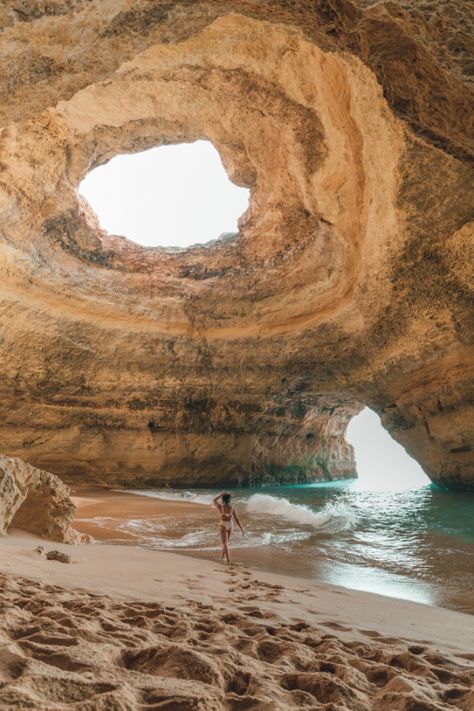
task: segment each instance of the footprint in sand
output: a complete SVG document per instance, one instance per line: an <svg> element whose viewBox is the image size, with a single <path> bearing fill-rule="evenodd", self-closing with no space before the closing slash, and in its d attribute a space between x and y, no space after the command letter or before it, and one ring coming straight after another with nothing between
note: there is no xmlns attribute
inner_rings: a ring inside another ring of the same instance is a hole
<svg viewBox="0 0 474 711"><path fill-rule="evenodd" d="M393 645L399 644L403 644L403 639L388 636L384 636L384 635L376 631L372 630L359 629L358 632L363 635L372 639L376 639L378 641L382 643Z"/></svg>
<svg viewBox="0 0 474 711"><path fill-rule="evenodd" d="M0 637L9 645L0 650L0 708L52 708L56 706L90 708L150 708L187 711L194 709L244 711L295 708L343 708L360 711L372 708L463 709L474 708L471 672L474 654L465 654L463 664L451 660L426 644L397 640L396 650L383 640L396 640L370 630L358 630L367 640L356 639L350 628L332 620L313 626L303 619L293 618L291 624L265 609L266 596L278 596L281 590L240 571L228 571L226 580L236 591L230 612L228 599L219 607L194 601L186 605L164 606L151 602L117 601L59 588L54 594L23 581L21 591L6 579L0 587ZM255 597L254 604L243 599Z"/></svg>
<svg viewBox="0 0 474 711"><path fill-rule="evenodd" d="M333 621L326 621L320 623L321 625L330 629L347 632L352 631L354 629Z"/></svg>
<svg viewBox="0 0 474 711"><path fill-rule="evenodd" d="M238 609L244 612L248 615L257 618L262 619L269 616L263 613L259 607L246 605L238 605Z"/></svg>

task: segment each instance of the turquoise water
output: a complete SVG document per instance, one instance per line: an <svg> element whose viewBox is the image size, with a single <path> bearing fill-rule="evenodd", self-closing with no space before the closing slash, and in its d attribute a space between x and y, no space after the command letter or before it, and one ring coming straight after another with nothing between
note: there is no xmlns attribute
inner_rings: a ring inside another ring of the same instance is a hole
<svg viewBox="0 0 474 711"><path fill-rule="evenodd" d="M474 494L441 491L430 484L416 488L391 491L368 490L358 481L335 483L232 490L235 505L246 531L244 538L237 529L232 534L233 559L267 570L312 578L348 587L474 613ZM216 512L209 504L215 492L210 490L172 491L149 491L137 493L160 498L191 501L202 505L202 510L190 509L185 517L165 517L122 522L119 527L135 536L138 544L150 547L184 552L206 558L218 558L219 548Z"/></svg>

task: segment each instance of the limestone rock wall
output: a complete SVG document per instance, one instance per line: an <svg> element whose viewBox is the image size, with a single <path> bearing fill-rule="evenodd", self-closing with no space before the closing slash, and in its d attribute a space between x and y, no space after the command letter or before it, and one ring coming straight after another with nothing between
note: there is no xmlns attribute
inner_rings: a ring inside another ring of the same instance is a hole
<svg viewBox="0 0 474 711"><path fill-rule="evenodd" d="M428 4L358 0L320 2L31 2L6 5L0 51L14 70L0 87L0 274L0 448L59 474L84 480L191 485L336 478L355 475L354 455L344 436L348 422L366 403L378 412L389 432L417 458L433 481L462 489L474 486L472 394L472 187L471 74L467 36L472 16L467 2ZM77 185L88 171L117 154L200 138L214 142L232 180L251 189L251 200L235 239L183 251L141 248L122 237L102 233L89 206L77 196Z"/></svg>
<svg viewBox="0 0 474 711"><path fill-rule="evenodd" d="M69 496L69 490L58 477L48 472L39 470L17 458L11 458L0 455L0 535L6 533L10 527L14 526L54 541L71 543L80 541L80 534L72 529L71 525L75 515L75 507Z"/></svg>

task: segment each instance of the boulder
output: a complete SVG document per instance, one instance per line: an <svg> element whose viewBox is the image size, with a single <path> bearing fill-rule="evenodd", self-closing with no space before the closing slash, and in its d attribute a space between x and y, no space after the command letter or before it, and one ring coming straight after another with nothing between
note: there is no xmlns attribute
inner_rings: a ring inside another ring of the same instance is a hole
<svg viewBox="0 0 474 711"><path fill-rule="evenodd" d="M57 550L51 550L46 553L46 560L55 560L67 564L71 563L71 559L69 555Z"/></svg>
<svg viewBox="0 0 474 711"><path fill-rule="evenodd" d="M71 527L75 514L75 507L70 497L69 488L55 475L36 468L17 458L10 458L0 454L0 534L5 534L12 525L54 541L70 543L80 542L82 536Z"/></svg>

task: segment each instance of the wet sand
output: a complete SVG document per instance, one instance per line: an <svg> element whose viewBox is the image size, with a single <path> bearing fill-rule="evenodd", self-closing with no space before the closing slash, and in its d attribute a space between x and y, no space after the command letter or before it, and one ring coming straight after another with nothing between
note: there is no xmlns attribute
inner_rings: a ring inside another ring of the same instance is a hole
<svg viewBox="0 0 474 711"><path fill-rule="evenodd" d="M99 541L113 541L136 542L136 537L118 528L119 522L137 518L157 519L169 516L177 518L186 516L187 512L202 512L202 506L186 502L176 502L115 491L107 488L89 487L76 487L71 490L77 513L74 527L82 533L86 533ZM93 518L102 518L101 524L94 523Z"/></svg>
<svg viewBox="0 0 474 711"><path fill-rule="evenodd" d="M399 574L394 564L389 568L372 566L367 569L350 561L351 541L343 542L348 554L345 561L340 548L335 554L330 545L338 544L339 534L326 537L323 529L317 533L317 539L311 548L299 543L290 550L284 545L267 541L264 545L255 543L254 522L243 504L237 508L244 526L249 529L243 539L237 527L232 535L231 552L233 560L263 571L280 573L299 578L326 582L335 585L470 613L474 612L474 599L468 582L472 576L472 567L462 571L462 564L472 565L472 557L466 556L460 561L459 557L443 554L451 546L451 541L441 537L438 544L433 540L431 557L425 550L422 554L430 573L424 578L417 572L410 577L403 556ZM81 487L75 490L75 500L78 506L76 528L100 541L129 545L141 545L203 560L218 561L220 557L220 541L217 512L210 506L177 500L169 500L107 489ZM358 546L360 541L354 538L354 546ZM412 552L416 558L416 541ZM381 547L381 555L387 554Z"/></svg>

